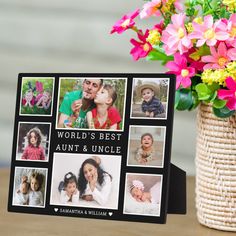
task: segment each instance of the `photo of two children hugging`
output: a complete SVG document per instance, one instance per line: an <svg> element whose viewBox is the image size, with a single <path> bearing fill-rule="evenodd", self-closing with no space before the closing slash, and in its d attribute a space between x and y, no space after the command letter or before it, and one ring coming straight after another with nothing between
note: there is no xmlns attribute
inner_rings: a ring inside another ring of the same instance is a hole
<svg viewBox="0 0 236 236"><path fill-rule="evenodd" d="M19 205L35 207L43 207L45 204L45 191L47 171L46 169L16 167L15 171L15 175L13 200L13 204L15 205Z"/></svg>

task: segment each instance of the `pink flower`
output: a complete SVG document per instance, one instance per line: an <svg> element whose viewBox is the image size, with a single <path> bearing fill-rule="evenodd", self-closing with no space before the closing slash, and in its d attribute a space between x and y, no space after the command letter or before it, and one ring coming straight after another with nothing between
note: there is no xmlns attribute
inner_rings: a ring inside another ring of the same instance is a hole
<svg viewBox="0 0 236 236"><path fill-rule="evenodd" d="M215 47L210 47L210 50L212 55L207 56L203 56L201 59L203 62L208 63L202 68L205 69L216 69L225 68L226 65L232 60L236 60L236 49L234 48L232 48L228 50L225 44L226 43L221 42L218 47L218 50L216 51Z"/></svg>
<svg viewBox="0 0 236 236"><path fill-rule="evenodd" d="M161 39L164 44L164 46L163 47L167 55L172 55L178 51L182 54L192 47L192 43L190 39L188 37L187 32L184 25L184 21L186 17L185 14L180 13L182 14L176 14L171 17L173 24L169 24L166 28L162 33L162 39Z"/></svg>
<svg viewBox="0 0 236 236"><path fill-rule="evenodd" d="M152 45L148 42L146 40L149 34L149 30L146 30L145 34L143 35L141 31L139 31L138 36L138 38L142 41L136 41L135 39L131 39L130 41L134 46L134 47L130 52L130 54L132 54L134 60L138 60L139 59L147 56L148 54L152 49Z"/></svg>
<svg viewBox="0 0 236 236"><path fill-rule="evenodd" d="M228 19L227 31L229 34L229 39L227 40L227 44L228 42L231 46L236 47L236 14L232 14L229 20Z"/></svg>
<svg viewBox="0 0 236 236"><path fill-rule="evenodd" d="M181 3L181 0L176 0L174 3L175 8L181 11L183 11L184 10L183 3Z"/></svg>
<svg viewBox="0 0 236 236"><path fill-rule="evenodd" d="M225 100L227 100L226 106L227 106L229 110L236 110L236 81L231 77L227 77L225 81L228 89L222 89L218 90L218 98Z"/></svg>
<svg viewBox="0 0 236 236"><path fill-rule="evenodd" d="M189 87L191 84L191 77L195 75L195 68L187 66L187 60L185 56L181 55L179 54L181 53L176 53L174 56L174 61L168 62L165 66L171 70L167 73L171 73L176 75L176 88L177 90L180 86L181 85L185 88Z"/></svg>
<svg viewBox="0 0 236 236"><path fill-rule="evenodd" d="M117 32L119 34L123 33L126 30L133 27L135 24L136 23L132 20L135 18L139 15L139 9L137 9L133 12L132 13L128 13L128 14L123 16L121 19L116 22L112 29L110 33L113 34L111 33Z"/></svg>
<svg viewBox="0 0 236 236"><path fill-rule="evenodd" d="M163 29L164 31L165 26L164 25L164 21L162 21L158 24L154 25L153 29L159 30L157 31L160 33L162 33Z"/></svg>
<svg viewBox="0 0 236 236"><path fill-rule="evenodd" d="M190 65L190 67L196 68L195 69L195 71L203 72L203 68L205 64L206 63L204 63L201 61L200 60L201 59L199 56L199 60L193 60L190 56L192 54L197 51L196 50L195 48L194 48L192 48L188 50L189 51L183 54L186 57L187 61Z"/></svg>
<svg viewBox="0 0 236 236"><path fill-rule="evenodd" d="M204 17L204 21L203 24L199 24L195 22L193 22L193 26L194 30L189 36L189 38L194 39L199 39L197 42L196 46L199 47L200 47L205 43L209 46L214 46L217 42L217 40L222 41L226 40L229 38L229 34L226 31L227 26L224 21L220 20L216 21L218 22L213 23L213 17L210 15Z"/></svg>
<svg viewBox="0 0 236 236"><path fill-rule="evenodd" d="M158 16L160 15L159 9L161 8L162 4L162 0L153 0L148 2L143 5L143 9L140 13L140 17L141 19L149 17L153 15Z"/></svg>

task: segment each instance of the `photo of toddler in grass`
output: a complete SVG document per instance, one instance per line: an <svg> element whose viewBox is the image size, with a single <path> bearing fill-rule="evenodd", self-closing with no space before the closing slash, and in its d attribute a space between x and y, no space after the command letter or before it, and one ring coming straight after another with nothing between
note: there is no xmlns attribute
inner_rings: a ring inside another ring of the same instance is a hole
<svg viewBox="0 0 236 236"><path fill-rule="evenodd" d="M15 173L14 188L13 201L13 205L33 206L34 207L43 207L45 204L45 190L46 182L47 170L42 168L41 169L37 169L20 167L16 167Z"/></svg>
<svg viewBox="0 0 236 236"><path fill-rule="evenodd" d="M161 79L156 79L152 78L154 79L134 79L133 91L132 108L132 112L131 116L134 117L140 118L144 117L154 119L159 119L166 118L166 108L167 100L168 84L169 84L165 78L165 80Z"/></svg>
<svg viewBox="0 0 236 236"><path fill-rule="evenodd" d="M35 77L29 78L31 77L24 77L26 78L22 78L21 97L20 112L21 115L47 115L45 116L51 115L52 111L52 100L54 89L54 78L52 77L45 77L39 78Z"/></svg>
<svg viewBox="0 0 236 236"><path fill-rule="evenodd" d="M16 159L18 160L29 161L48 161L49 145L50 128L50 124L48 123L28 123L20 122L19 124L18 137L18 150L16 155Z"/></svg>

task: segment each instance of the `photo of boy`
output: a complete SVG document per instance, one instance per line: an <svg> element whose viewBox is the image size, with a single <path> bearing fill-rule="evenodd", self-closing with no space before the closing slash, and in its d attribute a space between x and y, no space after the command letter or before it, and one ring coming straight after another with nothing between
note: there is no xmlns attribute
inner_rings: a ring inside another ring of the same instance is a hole
<svg viewBox="0 0 236 236"><path fill-rule="evenodd" d="M59 92L57 128L78 129L123 130L123 119L125 108L126 82L127 83L125 78L110 79L108 78L71 78L61 78L60 81Z"/></svg>
<svg viewBox="0 0 236 236"><path fill-rule="evenodd" d="M18 146L16 156L16 160L29 161L48 161L49 148L50 132L50 123L27 123L21 122L19 123L18 132Z"/></svg>
<svg viewBox="0 0 236 236"><path fill-rule="evenodd" d="M166 118L166 113L167 109L166 104L167 104L168 80L166 79L136 79L135 77L134 82L133 94L132 105L132 112L131 117L140 118L144 117L152 119L161 119Z"/></svg>
<svg viewBox="0 0 236 236"><path fill-rule="evenodd" d="M50 116L52 113L52 107L53 101L52 101L54 90L54 78L52 77L26 77L22 78L21 96L20 111L20 115L37 115Z"/></svg>
<svg viewBox="0 0 236 236"><path fill-rule="evenodd" d="M128 155L127 166L137 166L154 167L163 168L164 162L165 139L165 127L137 126L132 126L131 124L130 128L129 139L128 151Z"/></svg>

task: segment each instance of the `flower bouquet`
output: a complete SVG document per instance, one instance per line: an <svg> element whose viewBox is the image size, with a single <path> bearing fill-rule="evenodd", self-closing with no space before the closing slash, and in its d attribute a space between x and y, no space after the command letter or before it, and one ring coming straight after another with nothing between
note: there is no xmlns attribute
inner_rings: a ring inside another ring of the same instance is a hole
<svg viewBox="0 0 236 236"><path fill-rule="evenodd" d="M228 117L234 114L236 109L236 4L236 0L189 0L185 1L175 0L154 0L146 2L141 10L138 9L133 12L123 16L112 28L111 33L116 33L120 34L127 30L132 30L136 33L137 39L131 39L130 42L134 46L130 52L134 60L138 60L142 58L161 61L163 65L168 68L168 73L176 74L176 91L175 108L178 110L191 110L196 108L200 102L211 103L215 115L222 118ZM137 27L135 20L139 15L142 20L152 16L157 17L157 24L150 28L143 31ZM184 6L181 2L185 2Z"/></svg>
<svg viewBox="0 0 236 236"><path fill-rule="evenodd" d="M141 58L160 61L168 69L168 73L176 74L176 85L175 108L179 110L193 110L199 105L197 121L196 171L196 200L197 216L200 223L212 228L230 231L236 231L236 133L236 32L236 0L189 0L185 1L175 0L152 0L145 3L142 8L123 16L112 28L111 32L120 34L127 30L133 30L138 38L129 40L133 46L130 53L135 61ZM139 15L142 20L152 16L158 17L154 26L144 31L137 27L135 20Z"/></svg>

